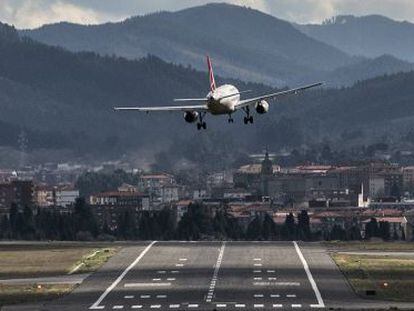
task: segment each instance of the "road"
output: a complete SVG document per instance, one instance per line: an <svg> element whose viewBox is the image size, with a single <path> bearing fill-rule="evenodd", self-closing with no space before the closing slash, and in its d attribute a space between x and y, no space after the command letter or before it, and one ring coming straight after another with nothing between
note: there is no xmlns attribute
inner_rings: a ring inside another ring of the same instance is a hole
<svg viewBox="0 0 414 311"><path fill-rule="evenodd" d="M76 290L66 297L43 305L39 310L314 310L342 307L381 306L378 302L373 303L357 298L325 249L319 243L273 242L147 242L125 247L97 272L88 277Z"/></svg>

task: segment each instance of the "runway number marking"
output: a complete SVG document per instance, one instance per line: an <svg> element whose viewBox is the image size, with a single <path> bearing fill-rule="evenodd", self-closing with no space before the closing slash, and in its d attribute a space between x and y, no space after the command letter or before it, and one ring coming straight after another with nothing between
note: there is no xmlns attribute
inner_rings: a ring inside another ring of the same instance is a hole
<svg viewBox="0 0 414 311"><path fill-rule="evenodd" d="M313 308L325 308L325 305L319 290L310 270L308 265L296 241L293 241L296 251L303 265L308 278L317 299L318 303L319 304L314 304L310 305L312 309Z"/></svg>
<svg viewBox="0 0 414 311"><path fill-rule="evenodd" d="M101 303L105 298L122 280L129 271L136 266L139 262L150 249L157 241L154 241L148 245L141 253L121 274L104 292L98 299L89 309L103 309L104 307L105 306L100 306Z"/></svg>
<svg viewBox="0 0 414 311"><path fill-rule="evenodd" d="M211 302L213 297L214 291L216 284L216 282L220 268L222 261L224 253L226 242L223 242L221 247L220 250L215 266L212 279L210 283L209 291L206 300L206 302Z"/></svg>

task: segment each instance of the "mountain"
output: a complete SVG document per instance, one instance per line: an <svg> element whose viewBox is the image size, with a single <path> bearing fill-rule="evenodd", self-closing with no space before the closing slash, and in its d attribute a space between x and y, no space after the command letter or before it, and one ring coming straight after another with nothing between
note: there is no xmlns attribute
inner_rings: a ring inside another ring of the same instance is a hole
<svg viewBox="0 0 414 311"><path fill-rule="evenodd" d="M354 64L338 68L322 76L320 79L326 81L326 86L332 87L352 86L355 82L369 79L381 76L394 74L402 72L409 72L414 70L414 64L396 58L390 55L384 55L377 58L371 59L364 59Z"/></svg>
<svg viewBox="0 0 414 311"><path fill-rule="evenodd" d="M345 53L305 35L287 22L253 9L225 4L209 4L172 13L164 12L130 18L123 22L89 26L84 26L67 23L61 23L44 26L38 29L21 31L22 34L44 43L63 47L73 51L91 51L104 55L119 55L133 60L151 54L170 62L185 65L189 64L196 69L205 70L205 53L212 56L217 73L223 76L239 78L248 81L256 81L284 86L290 84L309 81L302 81L307 77L353 63L354 59Z"/></svg>
<svg viewBox="0 0 414 311"><path fill-rule="evenodd" d="M89 52L73 53L58 47L51 47L27 38L21 38L16 30L6 25L0 25L0 100L2 111L0 115L0 146L18 147L17 136L23 131L27 134L29 151L44 149L48 155L55 150L69 150L75 157L119 158L126 153L141 149L148 152L162 150L169 145L179 146L187 155L222 165L224 155L231 159L238 150L256 150L267 145L273 149L307 145L327 139L338 141L344 149L346 143L339 138L344 131L364 128L366 141L374 141L378 135L386 133L402 138L414 120L414 72L394 74L360 82L350 87L338 89L320 89L306 92L298 96L281 98L272 104L269 113L262 116L255 116L255 125L245 126L241 120L243 113L239 112L234 115L236 123L227 125L226 116L215 118L207 115L208 130L199 133L193 125L185 123L181 114L171 113L162 114L116 113L111 108L117 105L167 105L175 97L197 97L205 95L208 84L207 73L167 63L153 55L134 61L116 57L105 57ZM274 90L264 85L251 83L247 84L237 80L225 80L243 89L251 89L253 96ZM381 59L388 61L393 58L385 56ZM224 80L216 77L219 84Z"/></svg>
<svg viewBox="0 0 414 311"><path fill-rule="evenodd" d="M384 54L388 54L407 61L414 62L414 28L414 24L407 22L400 22L392 20L383 16L374 15L359 17L346 15L344 16L338 16L327 21L320 25L294 25L305 34L315 39L335 47L351 55L359 55L373 58L378 57Z"/></svg>
<svg viewBox="0 0 414 311"><path fill-rule="evenodd" d="M130 113L115 113L111 107L119 105L165 105L171 103L173 97L203 97L208 91L208 78L207 74L180 66L169 64L152 55L137 61L132 61L116 57L103 57L90 52L74 53L55 47L50 47L27 38L20 38L17 32L11 27L0 24L0 100L2 111L0 115L0 144L16 146L18 133L23 130L28 134L29 147L33 149L39 148L56 149L64 148L83 153L111 154L146 146L153 148L171 141L171 137L175 135L186 136L187 125L180 114L172 114L146 115ZM260 92L269 91L270 88L256 84L248 84L232 80L232 82L244 89L251 89Z"/></svg>

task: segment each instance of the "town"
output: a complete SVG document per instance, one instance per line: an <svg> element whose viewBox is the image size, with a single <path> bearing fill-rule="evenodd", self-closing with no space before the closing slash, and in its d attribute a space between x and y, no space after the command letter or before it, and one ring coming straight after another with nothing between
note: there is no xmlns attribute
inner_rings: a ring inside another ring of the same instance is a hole
<svg viewBox="0 0 414 311"><path fill-rule="evenodd" d="M128 163L116 162L106 163L96 167L70 164L50 164L18 170L1 170L0 199L0 236L4 238L47 239L149 239L155 237L165 239L188 239L217 238L281 240L299 239L308 240L357 240L375 238L412 241L413 237L414 213L414 166L402 166L382 160L369 161L352 166L310 164L291 167L278 166L278 156L267 151L249 156L251 163L234 169L194 176L189 172L174 174L166 172L147 172L131 167ZM50 220L62 218L57 226L64 227L64 219L76 213L77 205L82 205L85 217L90 218L82 228L68 236L54 233L37 234L36 225L42 223L41 216L48 217L44 226L51 226ZM187 219L190 215L194 217L205 217L213 222L220 216L225 217L225 223L231 223L237 233L215 232L216 228L179 229L188 221L194 222L187 227L197 226L201 219ZM148 223L159 221L157 217L166 218L161 231L171 231L169 235L158 235L153 232L161 230ZM190 212L190 208L202 210L201 214Z"/></svg>

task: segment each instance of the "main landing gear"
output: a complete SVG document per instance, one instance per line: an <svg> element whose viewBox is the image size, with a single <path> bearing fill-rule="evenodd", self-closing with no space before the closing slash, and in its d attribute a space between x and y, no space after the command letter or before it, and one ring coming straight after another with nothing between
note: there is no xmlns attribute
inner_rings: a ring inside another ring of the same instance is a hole
<svg viewBox="0 0 414 311"><path fill-rule="evenodd" d="M233 119L231 114L229 114L228 124L229 123L234 123L234 119Z"/></svg>
<svg viewBox="0 0 414 311"><path fill-rule="evenodd" d="M249 123L253 124L253 116L250 115L250 109L248 106L244 108L243 109L246 114L246 116L244 118L244 124L248 124Z"/></svg>
<svg viewBox="0 0 414 311"><path fill-rule="evenodd" d="M205 123L203 120L205 113L201 113L203 114L200 114L199 118L199 122L197 124L197 128L198 130L205 129L203 130L207 129L206 121Z"/></svg>

